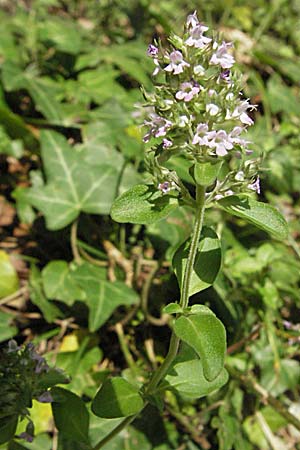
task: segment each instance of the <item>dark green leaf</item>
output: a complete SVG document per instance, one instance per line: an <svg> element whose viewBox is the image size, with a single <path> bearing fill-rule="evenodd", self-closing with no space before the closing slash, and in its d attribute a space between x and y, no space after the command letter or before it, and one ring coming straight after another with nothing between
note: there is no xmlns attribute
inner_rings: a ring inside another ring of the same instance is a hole
<svg viewBox="0 0 300 450"><path fill-rule="evenodd" d="M13 438L17 427L18 421L18 417L17 415L15 416L10 416L0 419L0 445L9 441Z"/></svg>
<svg viewBox="0 0 300 450"><path fill-rule="evenodd" d="M54 401L52 404L52 408L55 424L60 433L70 439L89 444L88 432L89 430L89 413L82 399L73 393L62 388L54 387L51 391Z"/></svg>
<svg viewBox="0 0 300 450"><path fill-rule="evenodd" d="M207 308L200 313L187 316L182 316L175 320L174 326L174 330L177 336L194 349L201 359L204 377L209 381L215 380L223 370L226 347L226 334L225 329L221 321Z"/></svg>
<svg viewBox="0 0 300 450"><path fill-rule="evenodd" d="M176 198L164 195L157 189L153 186L145 185L140 184L135 186L117 198L112 205L111 216L115 221L123 223L150 224L167 217L170 212L178 206L178 203Z"/></svg>
<svg viewBox="0 0 300 450"><path fill-rule="evenodd" d="M96 416L107 418L113 418L124 417L136 414L143 408L144 403L138 388L130 384L124 379L120 377L116 377L106 381L102 386L96 395L92 403L92 410Z"/></svg>
<svg viewBox="0 0 300 450"><path fill-rule="evenodd" d="M218 204L228 213L241 218L251 223L279 239L285 239L288 235L288 227L286 221L278 210L271 205L257 201L246 195L236 195L225 197L218 201Z"/></svg>

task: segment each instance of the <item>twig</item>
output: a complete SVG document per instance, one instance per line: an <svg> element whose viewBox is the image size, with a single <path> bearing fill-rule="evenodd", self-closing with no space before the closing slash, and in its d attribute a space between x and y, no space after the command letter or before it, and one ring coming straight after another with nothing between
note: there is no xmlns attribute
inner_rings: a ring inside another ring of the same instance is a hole
<svg viewBox="0 0 300 450"><path fill-rule="evenodd" d="M126 259L120 251L108 240L103 240L103 246L108 256L109 260L109 277L111 281L115 280L114 268L115 264L119 265L123 269L125 273L125 284L130 287L132 287L134 273L133 270L133 264L131 260Z"/></svg>
<svg viewBox="0 0 300 450"><path fill-rule="evenodd" d="M156 272L158 268L158 264L157 262L153 263L146 280L143 285L141 295L141 306L147 320L152 324L156 326L163 326L167 324L169 320L169 316L168 314L164 314L160 317L162 318L157 318L151 315L148 310L148 303L149 293L152 281Z"/></svg>
<svg viewBox="0 0 300 450"><path fill-rule="evenodd" d="M108 263L107 261L102 261L98 259L94 258L87 253L83 248L79 247L79 253L89 262L97 266L104 267L105 267L109 264Z"/></svg>
<svg viewBox="0 0 300 450"><path fill-rule="evenodd" d="M121 323L117 323L114 328L117 334L122 352L127 363L130 369L135 376L137 375L137 369L136 364L128 348L128 347L124 333L123 327Z"/></svg>
<svg viewBox="0 0 300 450"><path fill-rule="evenodd" d="M81 257L78 249L77 242L77 237L78 223L78 219L74 221L71 227L70 240L71 247L74 260L76 261L74 262L80 263L81 261Z"/></svg>
<svg viewBox="0 0 300 450"><path fill-rule="evenodd" d="M0 301L0 305L8 304L9 303L17 299L17 298L25 296L25 294L28 294L28 289L27 285L25 286L24 286L12 294L1 299Z"/></svg>

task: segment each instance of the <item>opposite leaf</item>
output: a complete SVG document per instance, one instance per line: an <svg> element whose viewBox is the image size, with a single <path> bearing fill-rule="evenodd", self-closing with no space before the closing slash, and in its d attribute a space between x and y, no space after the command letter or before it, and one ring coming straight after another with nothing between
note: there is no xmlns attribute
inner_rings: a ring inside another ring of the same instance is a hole
<svg viewBox="0 0 300 450"><path fill-rule="evenodd" d="M151 224L168 216L172 210L178 206L178 202L176 198L164 195L159 190L152 186L141 184L133 187L117 198L112 205L111 216L115 221L122 223Z"/></svg>
<svg viewBox="0 0 300 450"><path fill-rule="evenodd" d="M96 395L92 403L92 410L95 415L104 418L114 418L130 416L136 414L143 408L144 404L142 396L139 393L139 389L120 377L114 377L116 378L109 379L104 383Z"/></svg>
<svg viewBox="0 0 300 450"><path fill-rule="evenodd" d="M219 272L221 264L221 246L217 235L214 230L208 227L203 227L194 266L194 270L191 279L189 293L190 296L207 288L213 284ZM182 287L185 269L190 247L190 240L188 240L179 247L174 256L172 263L180 288Z"/></svg>
<svg viewBox="0 0 300 450"><path fill-rule="evenodd" d="M240 194L242 195L234 195L225 197L218 201L218 204L228 213L241 218L253 224L259 228L271 234L278 239L285 239L288 235L288 226L284 218L278 210L272 206L268 204L256 201L250 197Z"/></svg>
<svg viewBox="0 0 300 450"><path fill-rule="evenodd" d="M174 326L174 330L177 336L194 349L201 359L203 367L203 373L205 378L209 381L216 379L223 369L226 349L226 331L221 321L207 308L207 310L200 313L187 316L182 316L175 320Z"/></svg>

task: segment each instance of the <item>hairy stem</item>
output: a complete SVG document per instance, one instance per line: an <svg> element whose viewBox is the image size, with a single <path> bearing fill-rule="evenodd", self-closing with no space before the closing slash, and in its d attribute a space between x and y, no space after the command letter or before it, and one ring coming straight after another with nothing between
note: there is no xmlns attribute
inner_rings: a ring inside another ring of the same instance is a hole
<svg viewBox="0 0 300 450"><path fill-rule="evenodd" d="M196 211L194 227L184 275L180 305L184 308L188 307L189 295L189 288L196 256L203 223L205 204L205 187L196 185ZM172 333L168 352L163 363L154 373L148 385L145 390L145 396L150 395L154 393L157 387L167 373L178 351L180 340L173 331ZM140 413L126 418L114 429L93 448L93 450L98 450L113 438L123 429L131 423Z"/></svg>

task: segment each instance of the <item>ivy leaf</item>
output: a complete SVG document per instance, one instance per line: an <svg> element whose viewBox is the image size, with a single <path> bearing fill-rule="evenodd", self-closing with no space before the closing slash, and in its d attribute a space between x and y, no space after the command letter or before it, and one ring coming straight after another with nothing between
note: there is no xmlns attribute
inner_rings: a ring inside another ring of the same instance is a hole
<svg viewBox="0 0 300 450"><path fill-rule="evenodd" d="M203 370L203 365L201 360L197 356L193 349L185 345L183 349L181 349L179 354L174 361L164 380L163 387L176 391L185 397L192 399L200 398L208 395L214 391L222 387L228 380L228 372L223 368L217 377L213 381L209 381L204 377Z"/></svg>
<svg viewBox="0 0 300 450"><path fill-rule="evenodd" d="M159 190L152 186L141 184L133 187L117 198L112 205L111 214L112 219L121 223L150 224L162 219L168 216L172 210L178 206L178 202L176 198L167 195L163 195Z"/></svg>
<svg viewBox="0 0 300 450"><path fill-rule="evenodd" d="M42 284L42 278L40 273L36 266L32 265L31 267L29 283L30 291L30 296L32 303L36 305L42 312L45 320L49 323L52 323L56 318L61 316L61 312L53 303L49 302L45 295Z"/></svg>
<svg viewBox="0 0 300 450"><path fill-rule="evenodd" d="M0 298L2 298L14 293L14 292L18 290L19 286L19 281L18 276L14 267L10 261L9 256L6 252L0 250Z"/></svg>
<svg viewBox="0 0 300 450"><path fill-rule="evenodd" d="M85 294L72 277L72 273L67 262L62 260L58 260L56 261L52 261L43 269L42 274L43 285L46 296L51 299L59 300L65 303L70 306L77 300L83 300L86 298Z"/></svg>
<svg viewBox="0 0 300 450"><path fill-rule="evenodd" d="M98 277L96 269L87 263L84 263L75 270L73 277L86 294L87 304L89 308L89 330L93 332L101 327L119 305L130 305L138 302L139 298L136 292L123 283L118 281L114 282L110 282L104 279L101 279L102 274L100 269Z"/></svg>
<svg viewBox="0 0 300 450"><path fill-rule="evenodd" d="M257 201L246 195L240 194L242 195L234 195L223 198L217 202L224 210L230 214L241 218L253 224L259 228L269 233L279 239L285 239L288 235L288 227L284 218L278 210L271 205Z"/></svg>
<svg viewBox="0 0 300 450"><path fill-rule="evenodd" d="M54 400L52 404L51 404L56 427L62 435L73 440L89 444L88 432L89 430L89 413L82 399L75 394L62 388L56 387L51 389L51 394Z"/></svg>
<svg viewBox="0 0 300 450"><path fill-rule="evenodd" d="M92 403L92 410L95 415L105 418L113 418L124 417L136 414L143 408L144 404L143 398L139 393L139 389L131 384L123 378L119 377L117 377L106 380L96 395Z"/></svg>
<svg viewBox="0 0 300 450"><path fill-rule="evenodd" d="M202 312L200 312L187 316L182 316L175 320L174 327L174 331L178 337L194 349L201 359L203 367L203 372L204 376L208 381L212 381L216 379L223 370L226 347L226 332L222 323L209 308L203 308Z"/></svg>
<svg viewBox="0 0 300 450"><path fill-rule="evenodd" d="M44 186L33 187L26 192L26 197L31 203L31 204L44 213L48 229L53 230L61 229L69 224L76 219L81 211L94 214L108 214L113 200L117 182L117 172L115 168L110 165L106 164L94 166L85 162L82 155L71 148L63 136L53 131L44 131L41 133L42 153L42 157L47 178L47 182Z"/></svg>
<svg viewBox="0 0 300 450"><path fill-rule="evenodd" d="M221 245L217 235L214 230L208 227L203 227L198 247L198 251L195 259L194 268L191 279L189 291L189 296L190 296L207 288L213 284L219 272L221 264ZM189 239L181 245L176 252L173 258L172 264L181 289L182 287L185 269L190 247L190 241Z"/></svg>

